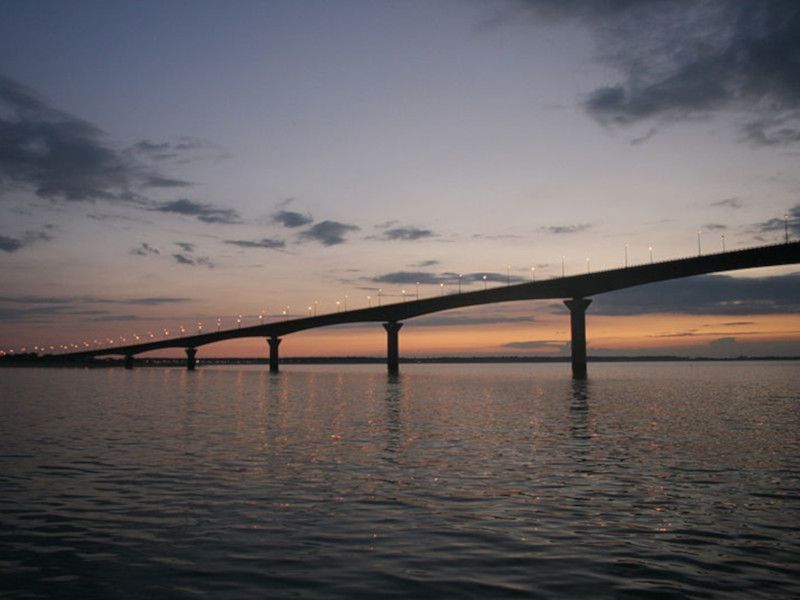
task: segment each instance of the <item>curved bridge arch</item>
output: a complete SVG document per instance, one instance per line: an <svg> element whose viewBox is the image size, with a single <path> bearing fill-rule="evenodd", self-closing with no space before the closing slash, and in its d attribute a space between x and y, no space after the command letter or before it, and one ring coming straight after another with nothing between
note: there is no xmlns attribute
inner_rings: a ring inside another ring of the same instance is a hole
<svg viewBox="0 0 800 600"><path fill-rule="evenodd" d="M572 367L574 377L585 377L586 370L585 311L591 301L589 296L656 282L705 274L752 268L800 263L800 242L786 243L607 270L593 273L511 285L484 290L447 295L310 317L299 318L253 326L142 343L62 354L55 357L60 360L120 355L125 357L126 367L131 368L135 354L166 348L184 348L187 354L187 367L194 370L197 348L220 341L250 337L263 337L269 340L271 371L278 371L278 349L282 336L305 330L342 324L372 322L383 323L387 333L387 363L390 374L399 371L398 333L403 321L427 314L471 306L515 301L545 299L564 299L571 313Z"/></svg>

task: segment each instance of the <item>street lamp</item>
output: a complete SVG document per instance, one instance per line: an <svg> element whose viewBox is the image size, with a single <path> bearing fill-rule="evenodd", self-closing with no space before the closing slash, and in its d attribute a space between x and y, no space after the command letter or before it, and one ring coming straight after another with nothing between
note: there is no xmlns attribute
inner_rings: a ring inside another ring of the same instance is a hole
<svg viewBox="0 0 800 600"><path fill-rule="evenodd" d="M337 308L337 312L341 312L341 308L340 304L341 304L339 300L337 300L336 303Z"/></svg>
<svg viewBox="0 0 800 600"><path fill-rule="evenodd" d="M625 254L625 258L624 265L626 269L628 266L628 244L626 243L624 247Z"/></svg>
<svg viewBox="0 0 800 600"><path fill-rule="evenodd" d="M420 282L418 281L414 284L416 285L416 289L415 296L416 300L419 300L419 288Z"/></svg>
<svg viewBox="0 0 800 600"><path fill-rule="evenodd" d="M198 329L198 333L202 333L203 327L203 323L200 321L198 321L197 325Z"/></svg>
<svg viewBox="0 0 800 600"><path fill-rule="evenodd" d="M237 319L237 328L240 328L241 326L242 319L242 315L240 314Z"/></svg>
<svg viewBox="0 0 800 600"><path fill-rule="evenodd" d="M314 316L317 316L318 306L318 300L314 300L313 307L313 312Z"/></svg>
<svg viewBox="0 0 800 600"><path fill-rule="evenodd" d="M444 282L440 283L440 295L443 296L444 294Z"/></svg>
<svg viewBox="0 0 800 600"><path fill-rule="evenodd" d="M788 214L784 214L785 234L785 243L789 244L788 243L789 241L788 232L788 218L789 218Z"/></svg>
<svg viewBox="0 0 800 600"><path fill-rule="evenodd" d="M649 251L650 262L652 265L653 261L653 247L651 246L648 247Z"/></svg>
<svg viewBox="0 0 800 600"><path fill-rule="evenodd" d="M311 318L313 309L311 305L309 305L308 308L308 314Z"/></svg>
<svg viewBox="0 0 800 600"><path fill-rule="evenodd" d="M344 297L344 310L347 311L348 309L348 294L345 294Z"/></svg>
<svg viewBox="0 0 800 600"><path fill-rule="evenodd" d="M217 320L217 330L219 333L221 326L221 317L218 317Z"/></svg>
<svg viewBox="0 0 800 600"><path fill-rule="evenodd" d="M535 267L531 267L531 281L534 282L535 282Z"/></svg>
<svg viewBox="0 0 800 600"><path fill-rule="evenodd" d="M487 288L487 276L485 275L483 275L482 280L483 278L484 286L485 291Z"/></svg>
<svg viewBox="0 0 800 600"><path fill-rule="evenodd" d="M702 230L698 230L697 234L698 250L698 256L701 256L701 238Z"/></svg>
<svg viewBox="0 0 800 600"><path fill-rule="evenodd" d="M588 257L586 258L587 270L587 274L591 273L590 272L590 258Z"/></svg>
<svg viewBox="0 0 800 600"><path fill-rule="evenodd" d="M566 256L562 255L561 260L561 264L562 270L561 268L561 273L562 279L565 275L565 257Z"/></svg>
<svg viewBox="0 0 800 600"><path fill-rule="evenodd" d="M723 252L725 252L726 251L725 234L723 233L722 235L721 233L722 251Z"/></svg>
<svg viewBox="0 0 800 600"><path fill-rule="evenodd" d="M406 290L404 289L401 290L402 297L402 301L405 302L406 300Z"/></svg>
<svg viewBox="0 0 800 600"><path fill-rule="evenodd" d="M459 273L458 276L458 293L461 294L462 290L462 280L463 274Z"/></svg>
<svg viewBox="0 0 800 600"><path fill-rule="evenodd" d="M377 292L378 296L378 306L381 306L382 298L382 289L379 288Z"/></svg>
<svg viewBox="0 0 800 600"><path fill-rule="evenodd" d="M507 265L507 286L510 286L510 265Z"/></svg>
<svg viewBox="0 0 800 600"><path fill-rule="evenodd" d="M368 295L367 297L368 303L368 307L371 307L371 297L372 299L371 295Z"/></svg>

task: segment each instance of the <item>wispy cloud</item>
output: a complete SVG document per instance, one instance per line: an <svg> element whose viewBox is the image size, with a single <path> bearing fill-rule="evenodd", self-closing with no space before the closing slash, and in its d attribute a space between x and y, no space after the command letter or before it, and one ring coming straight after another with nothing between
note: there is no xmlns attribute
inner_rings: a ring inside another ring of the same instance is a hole
<svg viewBox="0 0 800 600"><path fill-rule="evenodd" d="M728 198L717 201L711 202L708 206L714 207L718 207L736 209L740 209L743 205L741 201L737 198L733 197L734 198Z"/></svg>
<svg viewBox="0 0 800 600"><path fill-rule="evenodd" d="M310 213L304 214L297 212L286 210L280 210L272 214L271 221L288 228L298 228L312 223L314 220Z"/></svg>
<svg viewBox="0 0 800 600"><path fill-rule="evenodd" d="M460 279L463 285L485 281L489 283L518 283L528 281L522 277L502 273L484 272L477 272L461 274L446 272L437 274L423 271L397 271L375 276L370 279L375 283L394 284L413 284L417 283L424 284L448 284L457 285Z"/></svg>
<svg viewBox="0 0 800 600"><path fill-rule="evenodd" d="M15 304L32 305L49 305L72 304L78 305L95 304L115 304L122 305L155 306L170 304L179 304L191 302L191 298L185 297L163 296L118 298L91 296L43 296L28 294L30 295L0 296L0 302Z"/></svg>
<svg viewBox="0 0 800 600"><path fill-rule="evenodd" d="M302 239L317 241L326 246L331 246L341 244L347 241L345 236L350 232L357 231L361 228L354 225L346 224L330 220L326 220L316 224L309 229L299 234Z"/></svg>
<svg viewBox="0 0 800 600"><path fill-rule="evenodd" d="M209 268L215 267L209 257L195 257L185 253L176 253L171 255L178 264L190 266L203 266Z"/></svg>
<svg viewBox="0 0 800 600"><path fill-rule="evenodd" d="M276 250L285 248L286 243L282 240L268 238L264 238L260 240L224 240L225 244L237 246L243 248L249 248L272 249Z"/></svg>
<svg viewBox="0 0 800 600"><path fill-rule="evenodd" d="M410 226L406 226L402 227L396 227L385 230L381 238L383 239L394 241L402 240L403 241L412 241L426 238L435 237L436 235L432 230Z"/></svg>
<svg viewBox="0 0 800 600"><path fill-rule="evenodd" d="M217 207L211 204L196 202L185 198L176 200L159 203L152 209L159 212L176 214L193 217L205 223L214 224L237 224L241 223L241 217L235 209Z"/></svg>
<svg viewBox="0 0 800 600"><path fill-rule="evenodd" d="M139 246L131 250L131 254L141 256L159 255L160 253L159 249L150 245L150 244L143 242Z"/></svg>
<svg viewBox="0 0 800 600"><path fill-rule="evenodd" d="M760 233L764 233L783 232L788 230L793 236L800 235L800 204L797 204L786 212L786 218L773 218L755 225L755 230Z"/></svg>
<svg viewBox="0 0 800 600"><path fill-rule="evenodd" d="M14 253L20 250L38 242L51 240L52 236L48 233L43 231L27 231L20 237L10 237L0 235L0 251L10 253Z"/></svg>
<svg viewBox="0 0 800 600"><path fill-rule="evenodd" d="M541 231L553 234L571 234L585 231L591 228L592 224L573 224L569 225L564 225L544 226L538 229Z"/></svg>
<svg viewBox="0 0 800 600"><path fill-rule="evenodd" d="M531 350L544 349L564 351L566 347L564 341L558 340L528 340L526 341L515 341L502 344L500 347L522 350Z"/></svg>

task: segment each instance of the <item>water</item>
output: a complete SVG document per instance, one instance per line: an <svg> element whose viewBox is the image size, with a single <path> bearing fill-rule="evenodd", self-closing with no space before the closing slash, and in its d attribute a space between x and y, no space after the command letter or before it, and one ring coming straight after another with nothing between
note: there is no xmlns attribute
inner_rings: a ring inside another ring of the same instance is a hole
<svg viewBox="0 0 800 600"><path fill-rule="evenodd" d="M208 367L191 374L179 369L0 369L0 594L4 597L112 598L375 597L793 597L800 597L800 371L796 363L759 363L592 364L588 382L571 382L566 365L404 365L399 379L388 379L379 366L293 366L272 377L261 367Z"/></svg>

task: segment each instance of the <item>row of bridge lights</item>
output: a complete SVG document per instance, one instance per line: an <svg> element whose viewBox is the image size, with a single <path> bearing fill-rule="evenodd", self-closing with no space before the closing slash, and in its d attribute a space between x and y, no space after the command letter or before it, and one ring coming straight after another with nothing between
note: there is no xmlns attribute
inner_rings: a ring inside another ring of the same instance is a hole
<svg viewBox="0 0 800 600"><path fill-rule="evenodd" d="M79 343L52 345L36 345L32 347L34 352L70 352L112 346L117 343L128 344L128 337L120 336L116 338L99 338ZM141 342L156 341L156 334L149 330L145 337L134 333L131 337L131 343L136 344ZM349 295L345 293L343 301L335 300L336 312L349 311ZM317 299L307 307L308 317L317 316L319 303ZM789 243L788 221L790 215L784 214L784 242ZM697 244L698 256L702 256L702 229L697 230ZM626 269L629 265L629 246L626 242L624 246L624 265ZM561 255L561 277L566 277L566 257ZM284 321L290 317L290 304L280 311ZM382 288L377 288L377 306L381 306L384 293ZM459 273L457 281L457 293L461 295L463 274ZM506 276L506 286L511 284L511 265L507 265ZM18 353L15 349L0 350L0 357ZM263 324L267 311L266 309L258 314L258 325ZM238 314L235 319L237 328L241 328L244 318L242 314ZM446 295L446 282L439 282L440 296ZM536 282L536 267L531 266L530 271L531 282ZM203 333L203 322L199 320L196 324L198 336ZM653 246L648 246L649 262L654 263ZM216 331L221 331L223 318L219 316L216 320ZM415 299L419 300L420 282L415 282ZM722 253L726 251L726 240L724 232L721 236ZM407 300L408 291L403 287L401 294L403 303ZM484 290L488 289L488 279L485 273L482 277ZM373 295L366 295L367 307L372 307ZM587 273L591 273L591 258L586 256ZM163 340L170 337L169 329L163 328ZM179 329L182 338L186 334L186 328L180 324ZM19 349L19 353L28 353L28 346Z"/></svg>

